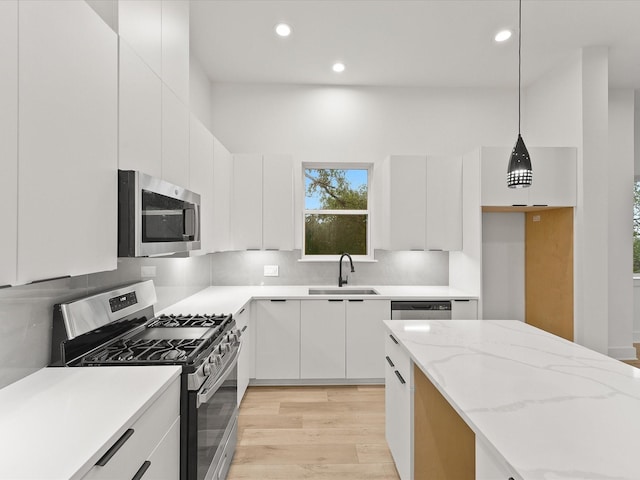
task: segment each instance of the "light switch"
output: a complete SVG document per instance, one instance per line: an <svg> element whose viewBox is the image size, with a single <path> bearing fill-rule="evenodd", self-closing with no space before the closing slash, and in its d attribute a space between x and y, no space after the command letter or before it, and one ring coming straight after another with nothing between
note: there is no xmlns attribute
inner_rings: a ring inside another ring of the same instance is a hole
<svg viewBox="0 0 640 480"><path fill-rule="evenodd" d="M275 277L279 276L279 269L278 265L264 265L264 276L266 277L270 276Z"/></svg>

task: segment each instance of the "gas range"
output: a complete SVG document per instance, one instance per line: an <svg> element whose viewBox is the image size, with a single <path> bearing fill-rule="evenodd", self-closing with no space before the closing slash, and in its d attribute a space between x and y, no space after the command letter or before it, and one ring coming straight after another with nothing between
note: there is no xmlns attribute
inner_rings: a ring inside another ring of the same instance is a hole
<svg viewBox="0 0 640 480"><path fill-rule="evenodd" d="M224 479L234 452L237 432L237 361L242 341L231 314L204 314L154 315L153 307L156 301L155 289L151 280L63 304L54 305L52 365L77 367L168 365L180 365L182 369L181 394L181 439L180 444L181 480Z"/></svg>

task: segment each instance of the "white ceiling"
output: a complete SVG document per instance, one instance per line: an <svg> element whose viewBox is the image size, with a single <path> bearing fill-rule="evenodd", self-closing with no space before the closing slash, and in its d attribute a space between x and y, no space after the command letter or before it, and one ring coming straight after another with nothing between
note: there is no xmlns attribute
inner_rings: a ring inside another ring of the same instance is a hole
<svg viewBox="0 0 640 480"><path fill-rule="evenodd" d="M495 44L493 35L502 28L517 29L518 0L191 0L191 47L213 82L268 82L283 83L404 86L510 87L517 86L517 34L504 44ZM604 46L609 47L610 83L611 87L640 88L640 0L524 0L522 8L522 73L525 86L577 53L581 47ZM282 20L293 27L293 34L287 39L277 38L272 29ZM343 74L332 73L331 64L342 60L348 68Z"/></svg>

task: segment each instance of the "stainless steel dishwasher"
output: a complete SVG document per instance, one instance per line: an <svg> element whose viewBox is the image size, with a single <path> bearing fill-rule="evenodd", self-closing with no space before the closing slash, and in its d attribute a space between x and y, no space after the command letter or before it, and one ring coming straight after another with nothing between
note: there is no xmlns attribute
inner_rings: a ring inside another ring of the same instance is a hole
<svg viewBox="0 0 640 480"><path fill-rule="evenodd" d="M444 301L391 301L391 320L451 320L451 301L448 300Z"/></svg>

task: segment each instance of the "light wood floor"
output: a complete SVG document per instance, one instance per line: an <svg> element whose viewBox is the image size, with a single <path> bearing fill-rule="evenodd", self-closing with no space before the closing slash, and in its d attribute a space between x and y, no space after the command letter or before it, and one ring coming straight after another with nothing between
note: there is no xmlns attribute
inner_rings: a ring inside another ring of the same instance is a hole
<svg viewBox="0 0 640 480"><path fill-rule="evenodd" d="M240 407L238 444L227 480L296 480L301 479L336 480L395 480L399 479L385 440L384 386L365 386L259 387L255 386L248 389Z"/></svg>

